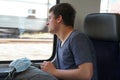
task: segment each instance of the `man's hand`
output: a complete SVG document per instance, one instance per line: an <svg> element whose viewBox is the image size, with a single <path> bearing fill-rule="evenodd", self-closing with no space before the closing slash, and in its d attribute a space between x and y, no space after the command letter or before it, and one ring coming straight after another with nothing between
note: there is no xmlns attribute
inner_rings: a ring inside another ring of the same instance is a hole
<svg viewBox="0 0 120 80"><path fill-rule="evenodd" d="M44 61L40 66L42 70L51 74L55 76L56 72L56 68L55 67L52 63L48 61Z"/></svg>

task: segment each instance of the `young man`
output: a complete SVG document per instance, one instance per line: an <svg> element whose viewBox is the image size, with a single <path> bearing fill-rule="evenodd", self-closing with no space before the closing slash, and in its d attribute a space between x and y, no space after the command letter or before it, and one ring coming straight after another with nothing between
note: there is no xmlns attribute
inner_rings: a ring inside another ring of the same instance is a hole
<svg viewBox="0 0 120 80"><path fill-rule="evenodd" d="M95 53L90 41L89 40L84 34L78 31L73 29L75 16L76 12L72 6L70 4L66 3L61 3L52 7L49 12L49 20L47 24L48 28L48 31L53 34L57 35L58 39L57 46L57 52L56 50L57 55L56 59L58 67L58 69L50 62L45 61L40 65L42 70L47 72L60 79L65 80L97 80L96 76L93 76L96 74L95 57Z"/></svg>

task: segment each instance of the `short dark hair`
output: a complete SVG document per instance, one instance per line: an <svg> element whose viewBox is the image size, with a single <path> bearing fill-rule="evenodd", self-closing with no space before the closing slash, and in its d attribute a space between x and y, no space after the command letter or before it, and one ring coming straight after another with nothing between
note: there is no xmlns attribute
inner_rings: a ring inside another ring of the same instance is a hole
<svg viewBox="0 0 120 80"><path fill-rule="evenodd" d="M58 4L50 8L49 12L54 12L52 13L56 16L54 17L57 18L61 15L63 19L64 24L70 26L74 27L72 26L74 26L74 22L76 13L75 9L68 3L62 3Z"/></svg>

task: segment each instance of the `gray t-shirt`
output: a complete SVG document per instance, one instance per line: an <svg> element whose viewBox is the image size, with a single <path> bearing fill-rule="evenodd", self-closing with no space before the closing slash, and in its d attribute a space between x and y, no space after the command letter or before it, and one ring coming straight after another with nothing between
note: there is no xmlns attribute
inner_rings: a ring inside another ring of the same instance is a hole
<svg viewBox="0 0 120 80"><path fill-rule="evenodd" d="M62 47L61 46L61 42L62 41L58 40L57 45L57 61L58 65L57 63L59 69L73 69L78 68L78 65L88 62L93 63L94 67L94 75L92 80L97 80L97 70L96 65L95 52L91 42L86 35L80 32L81 31L74 30L66 40Z"/></svg>

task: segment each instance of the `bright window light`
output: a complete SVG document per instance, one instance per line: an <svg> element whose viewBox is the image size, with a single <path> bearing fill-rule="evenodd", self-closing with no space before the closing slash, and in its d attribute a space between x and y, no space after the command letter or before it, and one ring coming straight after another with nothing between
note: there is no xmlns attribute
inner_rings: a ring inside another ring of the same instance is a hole
<svg viewBox="0 0 120 80"><path fill-rule="evenodd" d="M24 57L26 57L32 60L44 60L48 59L52 56L53 46L53 35L49 33L48 33L46 25L48 15L48 11L50 7L56 4L56 0L0 0L0 61L7 61L16 59Z"/></svg>

